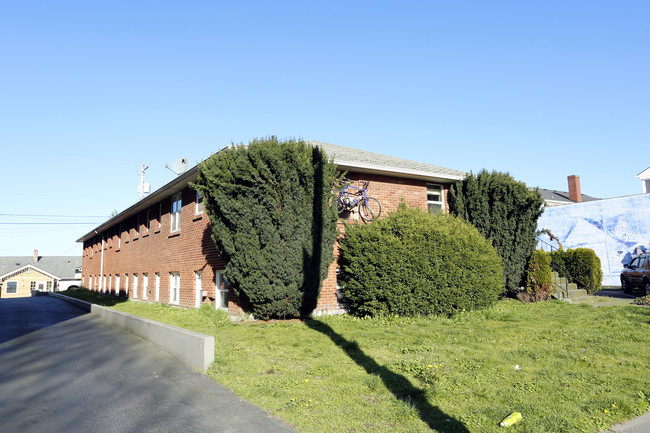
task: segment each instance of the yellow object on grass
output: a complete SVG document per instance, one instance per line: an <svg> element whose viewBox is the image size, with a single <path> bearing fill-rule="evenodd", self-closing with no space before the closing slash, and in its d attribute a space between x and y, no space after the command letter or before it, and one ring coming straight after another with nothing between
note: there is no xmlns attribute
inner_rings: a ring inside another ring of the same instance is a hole
<svg viewBox="0 0 650 433"><path fill-rule="evenodd" d="M510 426L516 423L522 419L522 417L521 413L517 412L513 412L501 421L500 426Z"/></svg>

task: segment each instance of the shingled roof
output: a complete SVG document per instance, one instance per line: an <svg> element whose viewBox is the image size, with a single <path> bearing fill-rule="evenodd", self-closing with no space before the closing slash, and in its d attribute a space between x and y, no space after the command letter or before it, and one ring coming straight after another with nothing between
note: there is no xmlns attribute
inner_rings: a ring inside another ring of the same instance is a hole
<svg viewBox="0 0 650 433"><path fill-rule="evenodd" d="M547 202L555 202L558 204L570 204L577 203L569 198L569 193L564 191L551 190L539 188L538 189L543 199ZM586 202L600 200L602 199L597 198L583 194L582 195L582 202Z"/></svg>
<svg viewBox="0 0 650 433"><path fill-rule="evenodd" d="M82 256L39 256L36 263L33 256L16 256L14 257L0 257L0 275L5 275L28 265L46 272L54 276L59 279L68 279L75 278L75 269L82 267Z"/></svg>
<svg viewBox="0 0 650 433"><path fill-rule="evenodd" d="M460 171L429 164L376 153L317 141L308 141L309 144L320 147L341 169L389 174L397 174L407 177L431 180L446 181L453 181L460 180L466 177L467 173Z"/></svg>

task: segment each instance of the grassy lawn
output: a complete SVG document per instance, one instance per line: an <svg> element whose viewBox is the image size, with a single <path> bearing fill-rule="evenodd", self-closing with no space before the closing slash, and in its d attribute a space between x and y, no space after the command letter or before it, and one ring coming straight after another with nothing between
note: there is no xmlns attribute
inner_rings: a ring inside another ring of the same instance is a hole
<svg viewBox="0 0 650 433"><path fill-rule="evenodd" d="M643 307L598 307L554 302L523 304L516 301L502 301L486 311L465 313L453 318L405 318L357 319L349 317L329 317L305 322L249 323L232 324L211 309L187 310L129 301L117 304L113 308L214 335L216 340L216 359L208 375L244 398L305 432L494 432L504 430L497 424L512 411L522 412L523 420L507 430L514 432L598 432L618 422L650 410L650 309Z"/></svg>

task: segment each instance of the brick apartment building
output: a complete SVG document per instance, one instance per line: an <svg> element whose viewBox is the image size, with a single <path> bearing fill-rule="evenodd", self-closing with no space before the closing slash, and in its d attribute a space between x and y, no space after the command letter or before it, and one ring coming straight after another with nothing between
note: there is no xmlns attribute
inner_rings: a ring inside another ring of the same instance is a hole
<svg viewBox="0 0 650 433"><path fill-rule="evenodd" d="M185 307L198 307L204 302L210 302L217 308L227 310L232 317L245 313L245 306L229 288L223 276L226 264L220 257L210 236L210 221L204 210L201 196L188 185L198 177L197 165L80 238L77 242L83 242L83 265L82 284L93 290L145 301L152 301ZM465 177L465 172L320 142L309 142L313 145L321 147L357 187L364 181L370 181L368 195L377 198L382 208L382 215L395 211L402 200L409 206L435 211L446 208L446 198L450 185ZM340 311L336 280L337 266L336 261L330 265L328 276L323 285L315 314L335 313ZM352 211L345 219L358 219L358 214Z"/></svg>

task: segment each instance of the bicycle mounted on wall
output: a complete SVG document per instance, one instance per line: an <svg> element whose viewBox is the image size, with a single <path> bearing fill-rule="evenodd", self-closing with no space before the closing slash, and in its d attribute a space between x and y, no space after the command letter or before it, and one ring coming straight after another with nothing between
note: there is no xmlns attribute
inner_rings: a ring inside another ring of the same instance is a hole
<svg viewBox="0 0 650 433"><path fill-rule="evenodd" d="M366 180L362 182L363 187L361 188L350 185L350 179L344 179L345 184L342 189L338 194L337 201L337 209L339 214L352 211L357 205L359 209L359 214L364 221L369 222L380 216L381 210L381 206L378 200L372 197L367 197L367 189L370 182Z"/></svg>

